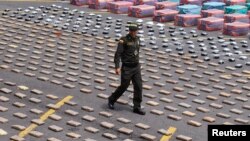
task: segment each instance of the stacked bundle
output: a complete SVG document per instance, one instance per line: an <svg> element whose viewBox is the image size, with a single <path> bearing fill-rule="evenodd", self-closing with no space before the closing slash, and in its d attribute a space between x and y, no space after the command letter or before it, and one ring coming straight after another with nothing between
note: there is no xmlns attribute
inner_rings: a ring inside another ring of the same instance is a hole
<svg viewBox="0 0 250 141"><path fill-rule="evenodd" d="M175 2L179 4L180 2L180 0L169 0L167 1L174 2Z"/></svg>
<svg viewBox="0 0 250 141"><path fill-rule="evenodd" d="M249 26L250 28L249 24L245 23L237 22L233 22L235 23L227 23L224 25L223 34L233 36L243 36L247 35L249 31Z"/></svg>
<svg viewBox="0 0 250 141"><path fill-rule="evenodd" d="M159 10L155 11L154 15L153 20L159 22L165 22L174 21L175 17L178 13L178 11L169 9L162 9L164 10Z"/></svg>
<svg viewBox="0 0 250 141"><path fill-rule="evenodd" d="M106 9L107 8L107 4L108 2L112 2L114 0L90 0L89 7L89 8L96 9Z"/></svg>
<svg viewBox="0 0 250 141"><path fill-rule="evenodd" d="M180 14L200 14L201 8L200 6L196 5L180 5L182 6L178 6L177 8Z"/></svg>
<svg viewBox="0 0 250 141"><path fill-rule="evenodd" d="M222 10L214 9L210 9L208 10L202 10L201 14L203 18L210 17L214 17L223 18L224 16L224 11Z"/></svg>
<svg viewBox="0 0 250 141"><path fill-rule="evenodd" d="M88 4L88 0L70 0L70 4L78 6L82 6L83 5Z"/></svg>
<svg viewBox="0 0 250 141"><path fill-rule="evenodd" d="M147 5L140 5L136 6L130 6L128 12L128 16L140 18L148 17L152 17L154 14L155 6Z"/></svg>
<svg viewBox="0 0 250 141"><path fill-rule="evenodd" d="M132 2L122 1L118 1L116 2L110 2L108 3L108 7L107 7L109 12L119 14L127 14L128 12L128 8L131 6L133 6L133 3Z"/></svg>
<svg viewBox="0 0 250 141"><path fill-rule="evenodd" d="M250 20L250 11L248 11L248 14Z"/></svg>
<svg viewBox="0 0 250 141"><path fill-rule="evenodd" d="M246 3L246 6L249 12L250 9L250 3Z"/></svg>
<svg viewBox="0 0 250 141"><path fill-rule="evenodd" d="M234 5L232 6L227 6L225 9L225 14L230 14L234 13L245 14L247 13L247 7L245 6L238 5Z"/></svg>
<svg viewBox="0 0 250 141"><path fill-rule="evenodd" d="M214 9L224 10L225 4L226 3L220 2L207 2L203 4L203 9L202 7L203 10Z"/></svg>
<svg viewBox="0 0 250 141"><path fill-rule="evenodd" d="M132 4L135 5L139 5L140 3L140 1L138 0L123 0L126 1L134 3Z"/></svg>
<svg viewBox="0 0 250 141"><path fill-rule="evenodd" d="M202 5L202 0L180 0L180 4L182 5L187 4Z"/></svg>
<svg viewBox="0 0 250 141"><path fill-rule="evenodd" d="M139 0L139 5L153 5L154 6L156 2L155 0Z"/></svg>
<svg viewBox="0 0 250 141"><path fill-rule="evenodd" d="M204 0L204 2L224 2L224 0Z"/></svg>
<svg viewBox="0 0 250 141"><path fill-rule="evenodd" d="M223 28L224 20L223 18L209 17L207 18L203 18L198 20L198 28L199 30L212 31L222 30Z"/></svg>
<svg viewBox="0 0 250 141"><path fill-rule="evenodd" d="M156 2L155 4L156 10L165 9L169 9L176 10L178 3L174 2L166 1L162 2Z"/></svg>
<svg viewBox="0 0 250 141"><path fill-rule="evenodd" d="M179 14L175 17L175 21L174 24L178 26L188 27L192 26L196 26L198 22L198 19L202 17L201 16L200 14Z"/></svg>
<svg viewBox="0 0 250 141"><path fill-rule="evenodd" d="M224 17L225 22L227 23L238 22L249 23L249 16L245 14L226 14Z"/></svg>
<svg viewBox="0 0 250 141"><path fill-rule="evenodd" d="M246 1L247 0L225 0L225 3L228 5L245 5Z"/></svg>

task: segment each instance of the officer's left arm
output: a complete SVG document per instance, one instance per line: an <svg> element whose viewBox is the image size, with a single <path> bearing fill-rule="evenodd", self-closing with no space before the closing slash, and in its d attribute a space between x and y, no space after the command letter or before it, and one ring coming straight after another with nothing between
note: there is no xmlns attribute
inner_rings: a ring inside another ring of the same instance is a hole
<svg viewBox="0 0 250 141"><path fill-rule="evenodd" d="M115 67L116 69L120 67L120 61L121 55L124 49L123 45L124 43L125 42L121 39L118 44L118 45L115 55L114 59Z"/></svg>

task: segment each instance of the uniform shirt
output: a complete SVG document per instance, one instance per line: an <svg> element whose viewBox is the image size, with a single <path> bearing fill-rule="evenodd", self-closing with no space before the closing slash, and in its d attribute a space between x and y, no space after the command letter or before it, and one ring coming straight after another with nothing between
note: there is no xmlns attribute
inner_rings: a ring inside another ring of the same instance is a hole
<svg viewBox="0 0 250 141"><path fill-rule="evenodd" d="M120 58L122 63L139 63L139 48L140 50L139 43L139 36L133 37L129 34L125 35L127 36L121 38L118 44L118 45L114 58L115 68L119 68L120 66Z"/></svg>

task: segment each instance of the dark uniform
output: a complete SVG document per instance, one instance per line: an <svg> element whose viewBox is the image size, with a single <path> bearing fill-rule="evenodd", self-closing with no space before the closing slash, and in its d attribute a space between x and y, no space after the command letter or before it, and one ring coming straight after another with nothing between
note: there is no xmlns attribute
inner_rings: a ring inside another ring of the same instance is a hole
<svg viewBox="0 0 250 141"><path fill-rule="evenodd" d="M139 36L133 37L129 34L125 35L127 36L121 38L118 44L117 50L114 57L115 69L120 68L120 58L122 63L121 72L121 83L119 87L116 90L109 98L109 103L112 106L127 89L129 87L131 80L134 87L134 96L133 100L134 106L134 112L139 114L143 114L141 110L142 94L142 86L141 67L139 61L139 52L140 48L139 43ZM136 112L138 109L140 113Z"/></svg>

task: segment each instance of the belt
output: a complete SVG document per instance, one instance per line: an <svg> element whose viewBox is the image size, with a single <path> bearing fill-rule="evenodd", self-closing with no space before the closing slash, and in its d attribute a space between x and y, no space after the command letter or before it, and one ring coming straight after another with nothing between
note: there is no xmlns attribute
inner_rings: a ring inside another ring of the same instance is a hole
<svg viewBox="0 0 250 141"><path fill-rule="evenodd" d="M135 63L122 63L123 66L130 67L135 67L140 63L137 62Z"/></svg>

